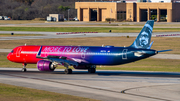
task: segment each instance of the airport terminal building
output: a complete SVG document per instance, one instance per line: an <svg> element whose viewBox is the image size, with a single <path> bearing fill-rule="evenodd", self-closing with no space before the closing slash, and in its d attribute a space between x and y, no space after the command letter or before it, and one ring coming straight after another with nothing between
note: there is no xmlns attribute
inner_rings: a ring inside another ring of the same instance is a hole
<svg viewBox="0 0 180 101"><path fill-rule="evenodd" d="M160 21L175 22L180 21L180 4L179 0L163 0L165 1L159 0L128 0L124 1L105 1L99 2L101 1L91 2L75 2L75 7L77 10L77 16L80 21L106 21L106 19L111 18L109 19L114 19L118 21L128 20L129 21L140 22L150 20Z"/></svg>

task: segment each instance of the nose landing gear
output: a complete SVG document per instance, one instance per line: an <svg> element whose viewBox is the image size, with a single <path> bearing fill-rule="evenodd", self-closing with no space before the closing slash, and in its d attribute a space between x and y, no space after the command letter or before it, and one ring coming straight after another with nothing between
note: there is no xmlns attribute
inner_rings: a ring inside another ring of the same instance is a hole
<svg viewBox="0 0 180 101"><path fill-rule="evenodd" d="M23 62L23 67L21 71L24 72L26 72L27 71L26 66L28 64L24 63Z"/></svg>

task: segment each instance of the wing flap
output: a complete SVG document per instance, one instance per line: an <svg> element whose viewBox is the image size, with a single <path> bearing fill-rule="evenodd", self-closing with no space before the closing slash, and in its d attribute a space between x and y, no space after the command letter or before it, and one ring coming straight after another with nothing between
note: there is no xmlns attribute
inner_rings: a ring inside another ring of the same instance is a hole
<svg viewBox="0 0 180 101"><path fill-rule="evenodd" d="M51 62L56 62L62 64L67 64L71 66L76 65L74 66L78 66L78 63L74 61L65 59L58 58L60 59L54 58L49 58L49 60L53 61Z"/></svg>
<svg viewBox="0 0 180 101"><path fill-rule="evenodd" d="M48 55L50 56L44 57L36 56L36 58L45 59L47 59L52 62L56 62L62 65L63 64L65 64L71 66L73 65L78 66L78 62L77 62L73 60L67 59L67 57L63 57L62 55L62 57L58 56L54 56Z"/></svg>

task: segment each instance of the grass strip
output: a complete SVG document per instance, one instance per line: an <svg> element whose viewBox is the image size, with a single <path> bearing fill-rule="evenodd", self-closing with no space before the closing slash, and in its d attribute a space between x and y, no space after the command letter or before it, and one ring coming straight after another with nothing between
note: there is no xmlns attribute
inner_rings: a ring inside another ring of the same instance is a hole
<svg viewBox="0 0 180 101"><path fill-rule="evenodd" d="M112 28L106 27L108 28L100 27L0 27L0 31L34 31L49 32L109 32L109 30L112 30L112 32L122 33L135 32L140 32L142 28ZM179 28L155 28L154 27L153 32L179 32L180 30Z"/></svg>
<svg viewBox="0 0 180 101"><path fill-rule="evenodd" d="M0 101L97 101L99 100L95 100L81 97L72 96L70 95L62 94L51 92L40 90L32 89L23 87L13 86L12 85L2 84L0 82Z"/></svg>
<svg viewBox="0 0 180 101"><path fill-rule="evenodd" d="M42 21L28 20L0 20L0 24L22 24L35 23L44 23L46 21Z"/></svg>

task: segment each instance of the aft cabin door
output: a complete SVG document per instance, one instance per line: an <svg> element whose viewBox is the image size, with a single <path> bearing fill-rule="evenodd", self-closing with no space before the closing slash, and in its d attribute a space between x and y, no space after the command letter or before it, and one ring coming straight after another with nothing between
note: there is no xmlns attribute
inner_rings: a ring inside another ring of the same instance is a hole
<svg viewBox="0 0 180 101"><path fill-rule="evenodd" d="M122 53L122 59L125 60L127 59L127 53L128 49L124 49Z"/></svg>

